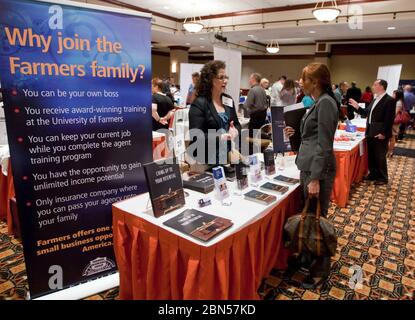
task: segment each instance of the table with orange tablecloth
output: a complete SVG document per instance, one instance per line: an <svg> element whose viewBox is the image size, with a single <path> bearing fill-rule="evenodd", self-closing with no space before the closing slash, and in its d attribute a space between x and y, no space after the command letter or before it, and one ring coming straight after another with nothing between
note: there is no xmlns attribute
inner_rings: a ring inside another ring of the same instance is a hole
<svg viewBox="0 0 415 320"><path fill-rule="evenodd" d="M336 203L340 207L346 207L352 184L360 182L367 173L368 171L368 158L366 138L361 137L349 146L345 147L341 147L334 145L336 161L336 175L331 196L331 200Z"/></svg>
<svg viewBox="0 0 415 320"><path fill-rule="evenodd" d="M120 277L120 299L258 299L257 290L263 278L267 276L273 267L285 269L288 252L283 246L282 233L284 224L288 216L298 212L300 192L298 186L291 186L289 193L272 205L266 206L245 200L241 197L232 196L232 207L224 207L210 195L213 205L198 210L231 219L235 225L207 243L193 239L161 223L183 211L184 207L159 218L154 218L151 213L151 209L146 209L148 193L113 205L113 224L114 246ZM204 195L188 190L189 196L186 200L186 207L196 207L197 199ZM295 167L296 174L283 173L298 178L299 174Z"/></svg>

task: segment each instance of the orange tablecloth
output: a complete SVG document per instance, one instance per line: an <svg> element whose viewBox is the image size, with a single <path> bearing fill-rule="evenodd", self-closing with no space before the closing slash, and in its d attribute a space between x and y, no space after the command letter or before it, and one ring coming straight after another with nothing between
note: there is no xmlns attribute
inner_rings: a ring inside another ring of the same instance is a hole
<svg viewBox="0 0 415 320"><path fill-rule="evenodd" d="M257 290L263 278L267 276L273 267L285 269L288 252L283 246L282 235L283 226L288 216L297 212L299 208L299 188L279 204L270 209L264 217L245 227L221 241L209 247L199 245L174 234L143 219L113 207L113 222L114 246L120 277L120 299L258 299Z"/></svg>
<svg viewBox="0 0 415 320"><path fill-rule="evenodd" d="M152 148L153 146L153 160L156 160L167 157L169 153L167 147L166 137L164 134L163 136L157 137L153 137Z"/></svg>
<svg viewBox="0 0 415 320"><path fill-rule="evenodd" d="M360 150L358 145L350 151L335 151L336 162L337 170L332 192L331 196L331 200L336 203L340 207L346 207L352 183L359 183L368 172L368 156L366 139L363 141L364 145L364 155L360 157Z"/></svg>
<svg viewBox="0 0 415 320"><path fill-rule="evenodd" d="M8 173L6 177L1 171L0 174L0 219L4 219L7 220L8 232L11 236L13 233L13 220L11 211L10 206L10 199L15 197L14 185L12 172L11 167L11 163L9 160L8 165Z"/></svg>

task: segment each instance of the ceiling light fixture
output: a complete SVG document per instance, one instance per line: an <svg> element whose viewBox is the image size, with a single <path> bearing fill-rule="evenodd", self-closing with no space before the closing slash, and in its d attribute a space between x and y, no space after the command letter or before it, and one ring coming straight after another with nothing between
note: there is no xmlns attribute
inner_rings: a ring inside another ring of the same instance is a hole
<svg viewBox="0 0 415 320"><path fill-rule="evenodd" d="M195 17L191 18L186 18L183 23L183 26L185 30L191 33L197 33L201 31L202 30L204 26L201 22L201 18L199 17L198 19Z"/></svg>
<svg viewBox="0 0 415 320"><path fill-rule="evenodd" d="M389 27L386 29L391 30L395 30L397 28L395 27Z"/></svg>
<svg viewBox="0 0 415 320"><path fill-rule="evenodd" d="M267 44L266 49L268 53L275 54L279 52L280 50L279 45L277 41L278 40L272 40Z"/></svg>
<svg viewBox="0 0 415 320"><path fill-rule="evenodd" d="M315 34L317 32L312 30L308 32L311 34Z"/></svg>
<svg viewBox="0 0 415 320"><path fill-rule="evenodd" d="M317 2L316 6L312 12L315 18L319 21L324 22L326 23L334 20L338 17L341 12L341 11L337 6L337 4L335 0L333 1L325 1ZM331 5L329 4L324 4L327 2L331 3Z"/></svg>

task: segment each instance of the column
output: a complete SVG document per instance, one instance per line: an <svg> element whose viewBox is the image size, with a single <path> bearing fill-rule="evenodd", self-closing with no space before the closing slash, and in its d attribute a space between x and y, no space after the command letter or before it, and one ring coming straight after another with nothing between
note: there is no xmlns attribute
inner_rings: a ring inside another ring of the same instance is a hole
<svg viewBox="0 0 415 320"><path fill-rule="evenodd" d="M189 47L179 46L170 46L170 73L171 77L173 77L176 84L179 84L180 80L180 63L188 63L188 55Z"/></svg>

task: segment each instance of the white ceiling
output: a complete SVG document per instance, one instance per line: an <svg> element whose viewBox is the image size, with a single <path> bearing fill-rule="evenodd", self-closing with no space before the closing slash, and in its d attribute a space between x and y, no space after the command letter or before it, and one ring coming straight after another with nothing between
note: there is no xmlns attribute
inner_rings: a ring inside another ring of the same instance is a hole
<svg viewBox="0 0 415 320"><path fill-rule="evenodd" d="M296 26L273 29L225 32L222 34L228 38L228 42L239 43L252 40L264 43L273 39L277 39L280 44L291 44L306 43L313 44L318 40L335 40L339 41L351 39L359 39L378 38L376 39L390 38L415 37L415 21L410 19L406 20L378 21L364 23L363 30L351 30L347 24L317 24L313 26ZM152 37L153 41L159 42L154 47L166 47L173 45L187 46L192 48L192 51L212 51L212 46L215 41L213 33L188 34L178 33L174 35L171 34L153 30ZM388 30L388 26L395 26L396 30ZM310 31L316 32L311 35ZM250 54L254 54L251 50Z"/></svg>
<svg viewBox="0 0 415 320"><path fill-rule="evenodd" d="M178 0L174 1L170 0L121 0L121 1L146 9L181 19L191 16L203 16L249 10L275 7L279 7L302 4L316 3L319 1L313 0L265 0L267 1L256 0Z"/></svg>
<svg viewBox="0 0 415 320"><path fill-rule="evenodd" d="M313 19L301 21L297 26L295 21L287 23L268 24L263 30L261 26L261 14L254 15L249 19L258 23L234 31L225 25L229 25L229 19L217 19L213 22L203 21L209 27L220 25L223 29L223 36L227 37L229 42L245 45L247 41L253 40L258 42L265 43L274 39L278 40L280 44L308 44L313 45L318 40L338 40L380 38L392 38L415 37L415 12L407 12L415 9L415 1L411 0L378 1L359 4L365 12L391 12L404 9L405 14L399 14L396 19L392 19L392 14L371 16L365 16L363 22L363 30L352 30L344 18L336 23L325 24ZM120 0L123 2L180 19L191 16L204 16L265 8L290 6L301 4L313 4L319 2L315 0L215 0ZM153 26L152 31L152 40L156 42L153 48L162 49L173 45L188 46L193 51L212 51L213 44L219 42L214 37L214 32L207 33L206 29L197 34L182 33L180 22L175 26L180 30L173 33L171 29L164 30ZM307 19L312 18L311 10L307 9L298 11L294 10L280 12L274 15L276 21L295 19ZM257 54L261 52L248 51L241 49L244 54ZM388 30L392 25L396 30ZM342 15L347 12L343 7ZM242 19L247 19L245 15Z"/></svg>

